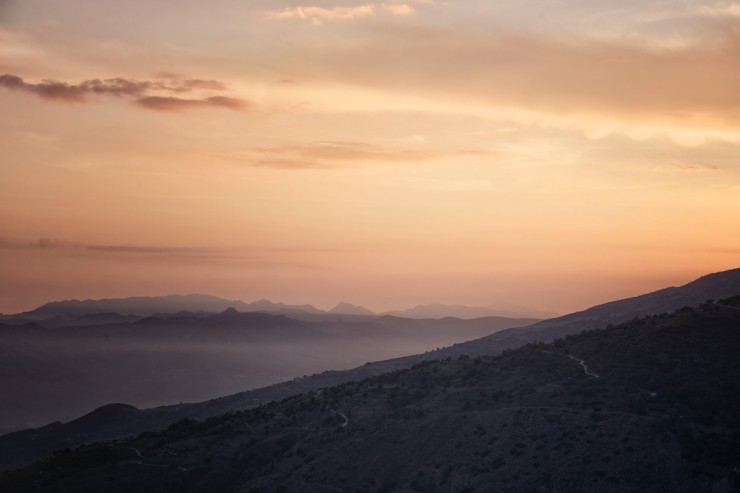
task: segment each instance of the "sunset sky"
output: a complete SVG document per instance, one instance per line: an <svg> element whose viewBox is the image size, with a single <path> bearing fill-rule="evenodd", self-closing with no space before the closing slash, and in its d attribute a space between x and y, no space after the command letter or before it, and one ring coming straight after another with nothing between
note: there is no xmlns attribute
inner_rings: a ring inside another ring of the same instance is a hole
<svg viewBox="0 0 740 493"><path fill-rule="evenodd" d="M401 0L397 1L165 0L0 0L0 312L17 312L51 300L200 292L248 301L262 298L329 308L342 300L381 310L434 302L480 305L516 303L562 313L688 281L707 273L740 266L740 1L547 0Z"/></svg>

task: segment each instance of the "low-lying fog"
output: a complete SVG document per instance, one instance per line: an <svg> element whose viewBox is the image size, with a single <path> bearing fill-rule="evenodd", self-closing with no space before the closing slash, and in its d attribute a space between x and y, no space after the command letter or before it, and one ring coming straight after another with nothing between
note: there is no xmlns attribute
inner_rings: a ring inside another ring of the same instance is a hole
<svg viewBox="0 0 740 493"><path fill-rule="evenodd" d="M346 369L374 361L418 353L485 335L507 327L527 325L532 320L490 318L474 320L447 319L424 321L385 317L342 317L309 323L281 317L257 319L217 319L146 319L138 322L90 327L68 327L49 329L22 327L4 328L0 333L0 395L10 397L0 400L0 433L76 418L104 404L120 401L140 408L183 402L201 401L328 370Z"/></svg>

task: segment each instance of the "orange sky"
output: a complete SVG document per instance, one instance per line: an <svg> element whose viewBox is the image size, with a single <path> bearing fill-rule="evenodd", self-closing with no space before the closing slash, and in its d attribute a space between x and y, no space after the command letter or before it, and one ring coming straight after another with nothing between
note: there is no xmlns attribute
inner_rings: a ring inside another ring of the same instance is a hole
<svg viewBox="0 0 740 493"><path fill-rule="evenodd" d="M740 3L724 1L660 2L570 0L514 2L418 0L394 1L176 1L26 0L0 2L0 312L15 312L55 299L201 292L247 300L262 298L327 307L343 300L382 310L433 302L480 304L515 303L562 312L687 281L703 274L740 266Z"/></svg>

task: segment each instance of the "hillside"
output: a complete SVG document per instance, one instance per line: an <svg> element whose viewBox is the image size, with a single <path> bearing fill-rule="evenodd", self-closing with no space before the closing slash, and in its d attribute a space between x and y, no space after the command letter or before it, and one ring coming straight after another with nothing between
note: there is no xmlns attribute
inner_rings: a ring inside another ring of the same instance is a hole
<svg viewBox="0 0 740 493"><path fill-rule="evenodd" d="M612 324L616 324L631 320L635 317L671 312L686 306L697 306L707 300L729 298L740 294L740 268L706 275L683 286L667 288L635 297L610 302L595 306L586 310L539 322L531 326L503 331L475 340L453 345L436 352L431 356L436 358L455 357L461 354L467 354L472 356L496 354L506 349L516 348L529 343L552 340L589 329L602 329Z"/></svg>
<svg viewBox="0 0 740 493"><path fill-rule="evenodd" d="M159 433L147 433L119 443L91 445L60 453L29 468L0 477L0 489L11 491L194 491L371 491L470 492L475 491L664 492L735 491L739 483L740 449L740 302L739 298L640 319L606 330L589 331L547 344L534 344L498 356L468 357L421 363L412 368L293 397L280 402L199 422L184 420Z"/></svg>
<svg viewBox="0 0 740 493"><path fill-rule="evenodd" d="M636 317L654 314L671 312L686 306L694 306L706 300L727 298L737 295L740 291L740 268L705 275L685 285L677 287L670 287L642 295L617 301L613 301L592 307L586 310L543 321L535 325L539 331L570 330L580 330L605 327L606 325L624 322Z"/></svg>

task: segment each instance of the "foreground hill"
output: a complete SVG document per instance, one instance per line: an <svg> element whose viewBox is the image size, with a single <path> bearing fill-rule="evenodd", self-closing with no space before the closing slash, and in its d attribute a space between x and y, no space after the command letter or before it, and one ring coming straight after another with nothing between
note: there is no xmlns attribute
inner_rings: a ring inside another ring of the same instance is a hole
<svg viewBox="0 0 740 493"><path fill-rule="evenodd" d="M64 451L36 465L0 477L0 490L23 492L162 491L298 491L303 492L352 491L456 492L473 491L664 492L736 491L740 480L740 359L740 302L739 298L636 320L607 330L589 331L547 344L533 344L498 356L466 357L417 364L413 368L304 394L251 410L219 416L200 422L184 420L159 433L146 433L134 439ZM126 414L126 408L111 411Z"/></svg>
<svg viewBox="0 0 740 493"><path fill-rule="evenodd" d="M686 306L694 306L706 300L727 298L737 295L740 291L740 268L705 275L685 285L677 287L670 287L642 295L617 301L606 303L592 307L586 310L543 321L535 325L540 330L562 328L583 330L605 327L609 324L614 324L624 322L636 317L660 313L667 313Z"/></svg>

